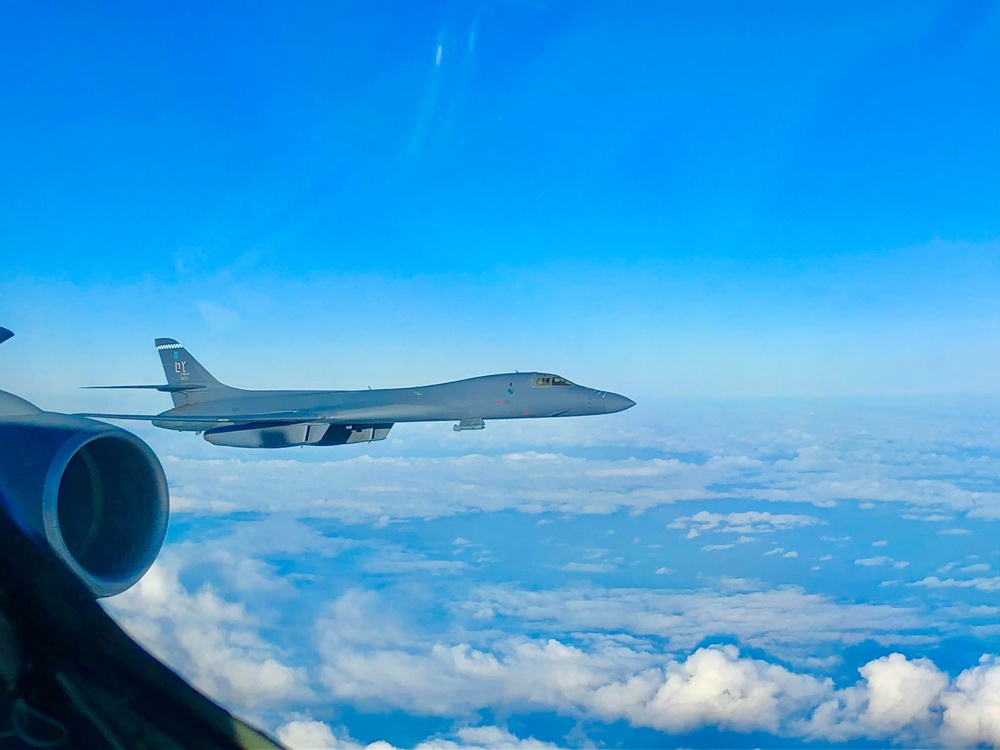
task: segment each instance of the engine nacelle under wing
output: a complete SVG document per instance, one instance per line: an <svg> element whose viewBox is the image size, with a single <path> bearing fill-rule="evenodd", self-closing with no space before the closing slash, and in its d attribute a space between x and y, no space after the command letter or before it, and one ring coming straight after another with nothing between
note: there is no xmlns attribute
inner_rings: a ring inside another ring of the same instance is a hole
<svg viewBox="0 0 1000 750"><path fill-rule="evenodd" d="M84 418L44 411L18 397L0 390L0 489L13 516L25 527L36 532L97 597L112 596L129 588L146 572L158 554L166 533L169 513L167 485L162 466L149 447L137 437L119 428Z"/></svg>
<svg viewBox="0 0 1000 750"><path fill-rule="evenodd" d="M372 442L386 439L393 424L369 425L333 425L325 423L297 423L293 424L261 427L252 425L231 425L207 430L204 434L204 439L212 444L227 447L258 448L282 448L308 445L325 446Z"/></svg>

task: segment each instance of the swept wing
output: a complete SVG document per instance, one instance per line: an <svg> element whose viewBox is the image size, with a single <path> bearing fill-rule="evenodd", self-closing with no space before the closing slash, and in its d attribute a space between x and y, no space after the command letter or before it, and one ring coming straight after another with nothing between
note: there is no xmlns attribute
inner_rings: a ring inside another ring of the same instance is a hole
<svg viewBox="0 0 1000 750"><path fill-rule="evenodd" d="M202 415L196 416L187 416L166 414L152 415L118 414L88 413L78 413L77 416L105 419L147 421L183 423L222 424L278 423L283 424L302 422L329 421L320 415L308 415L301 412L287 412L285 413L251 414L209 416Z"/></svg>

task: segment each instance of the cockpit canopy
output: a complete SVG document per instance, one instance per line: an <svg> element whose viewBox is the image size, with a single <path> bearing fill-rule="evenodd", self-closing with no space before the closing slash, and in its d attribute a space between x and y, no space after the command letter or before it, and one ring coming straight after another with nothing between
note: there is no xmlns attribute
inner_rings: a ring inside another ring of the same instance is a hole
<svg viewBox="0 0 1000 750"><path fill-rule="evenodd" d="M538 387L561 386L570 386L574 384L562 377L555 375L539 375L534 382L534 386Z"/></svg>

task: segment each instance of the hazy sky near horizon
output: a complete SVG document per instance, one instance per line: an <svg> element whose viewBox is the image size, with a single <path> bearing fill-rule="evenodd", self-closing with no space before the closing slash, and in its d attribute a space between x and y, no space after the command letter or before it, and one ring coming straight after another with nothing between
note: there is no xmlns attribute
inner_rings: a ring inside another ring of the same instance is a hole
<svg viewBox="0 0 1000 750"><path fill-rule="evenodd" d="M0 317L19 334L11 387L47 395L97 381L156 378L153 336L180 338L224 380L251 387L356 387L415 383L514 369L543 369L643 398L673 395L832 395L995 392L1000 360L1000 137L999 19L991 2L797 4L544 2L344 3L263 4L7 5L0 34L0 160Z"/></svg>

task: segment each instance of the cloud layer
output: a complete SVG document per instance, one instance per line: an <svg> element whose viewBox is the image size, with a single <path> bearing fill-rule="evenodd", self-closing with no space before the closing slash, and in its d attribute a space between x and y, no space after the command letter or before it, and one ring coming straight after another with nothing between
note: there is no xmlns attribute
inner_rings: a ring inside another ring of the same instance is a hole
<svg viewBox="0 0 1000 750"><path fill-rule="evenodd" d="M766 735L801 741L964 745L1000 744L995 721L1000 665L995 657L996 552L987 519L1000 479L1000 436L967 417L946 436L930 434L918 424L871 420L833 425L831 414L780 413L737 413L663 427L590 433L586 422L537 434L511 425L476 438L479 451L456 455L452 436L417 427L396 442L359 451L252 454L186 442L164 461L175 493L170 545L140 585L106 604L128 630L203 690L295 745L448 748L626 743L651 731L677 737L713 731L756 743ZM381 735L340 715L394 717ZM540 724L517 723L524 716L548 717Z"/></svg>
<svg viewBox="0 0 1000 750"><path fill-rule="evenodd" d="M614 637L595 640L586 649L554 639L500 638L481 649L469 643L428 642L388 616L386 605L375 593L352 591L334 603L319 624L322 684L338 699L378 703L414 713L451 716L472 715L484 709L552 711L577 718L610 722L625 720L631 725L682 734L706 726L742 732L763 732L796 738L841 741L864 738L953 745L1000 744L1000 660L990 655L952 679L927 659L911 660L896 652L863 665L858 683L837 689L833 682L745 655L732 645L703 647L679 658Z"/></svg>

